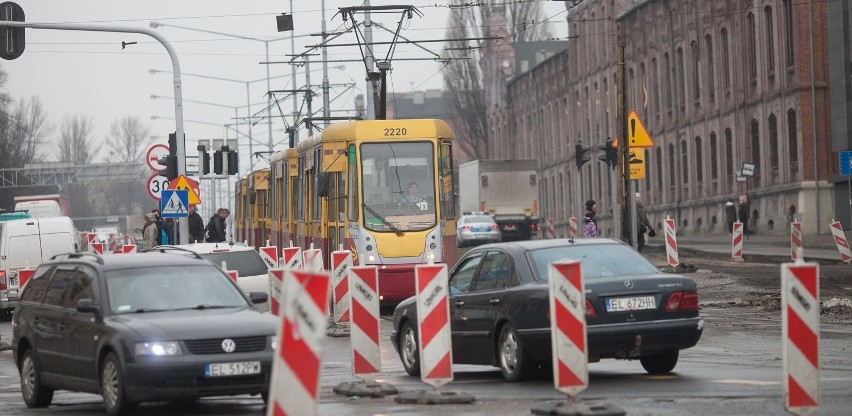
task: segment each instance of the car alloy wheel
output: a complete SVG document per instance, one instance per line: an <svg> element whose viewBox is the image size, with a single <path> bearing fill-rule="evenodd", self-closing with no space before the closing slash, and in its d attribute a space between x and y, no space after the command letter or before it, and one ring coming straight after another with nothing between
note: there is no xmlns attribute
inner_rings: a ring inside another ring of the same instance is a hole
<svg viewBox="0 0 852 416"><path fill-rule="evenodd" d="M49 406L52 401L54 391L41 385L40 378L40 374L34 351L29 348L24 354L21 366L20 378L22 395L26 405L30 408L41 408Z"/></svg>
<svg viewBox="0 0 852 416"><path fill-rule="evenodd" d="M640 357L640 362L644 369L650 374L654 375L670 373L676 366L679 356L679 350L673 350L662 353Z"/></svg>
<svg viewBox="0 0 852 416"><path fill-rule="evenodd" d="M405 322L400 333L399 350L401 361L407 373L412 376L420 376L420 369L418 345L418 336L411 322Z"/></svg>
<svg viewBox="0 0 852 416"><path fill-rule="evenodd" d="M502 329L500 334L498 351L500 367L502 373L505 380L512 382L522 380L526 369L522 344L517 332L511 324L506 324Z"/></svg>
<svg viewBox="0 0 852 416"><path fill-rule="evenodd" d="M106 410L108 414L113 415L123 414L130 410L132 407L128 402L125 396L125 389L123 377L118 359L115 353L109 353L103 361L101 373L101 388Z"/></svg>

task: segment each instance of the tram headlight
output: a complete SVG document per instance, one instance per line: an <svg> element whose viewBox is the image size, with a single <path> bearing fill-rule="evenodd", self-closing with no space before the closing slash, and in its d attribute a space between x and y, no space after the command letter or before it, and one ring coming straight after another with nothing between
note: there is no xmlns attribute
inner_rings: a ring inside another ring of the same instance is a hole
<svg viewBox="0 0 852 416"><path fill-rule="evenodd" d="M376 260L375 256L373 255L369 255L368 258L369 261L372 262Z"/></svg>

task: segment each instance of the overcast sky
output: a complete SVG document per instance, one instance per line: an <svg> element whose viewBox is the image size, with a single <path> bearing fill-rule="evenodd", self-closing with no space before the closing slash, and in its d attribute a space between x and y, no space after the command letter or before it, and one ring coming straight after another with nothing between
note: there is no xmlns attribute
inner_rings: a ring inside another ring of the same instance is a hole
<svg viewBox="0 0 852 416"><path fill-rule="evenodd" d="M305 46L319 43L322 23L321 0L229 0L156 0L134 1L102 0L15 0L24 9L27 22L72 23L149 28L152 22L268 40L283 39L269 42L235 39L228 36L163 26L155 29L170 41L178 53L182 74L185 125L188 149L194 149L194 139L223 138L227 132L223 124L234 123L235 107L242 118L246 115L245 106L250 103L254 114L265 107L266 78L265 45L269 44L269 61L286 61L292 52L288 32L277 33L274 15L293 10L295 54L306 51ZM25 53L17 60L0 62L8 74L7 87L14 99L38 96L47 109L49 118L56 126L51 137L55 137L62 119L69 115L87 115L94 120L96 140L105 140L112 120L129 115L138 116L164 144L167 134L174 131L174 100L150 96L174 97L172 77L169 73L149 73L153 70L171 71L172 64L164 48L154 39L146 35L27 29ZM444 38L450 1L414 0L408 2L373 0L370 5L413 4L423 13L423 17L414 16L400 34L413 40L439 39ZM441 65L431 61L395 60L388 92L403 92L442 88ZM355 88L334 87L329 96L335 99L332 110L352 110L356 95L365 91L365 68L362 62L340 63L329 63L330 84L355 83ZM358 0L325 0L327 32L342 29L343 21L336 9L364 4ZM270 68L272 90L293 89L289 64L272 64ZM362 59L358 47L328 47L329 60ZM254 151L266 150L269 136L264 120L253 127ZM284 125L274 108L273 140L277 151L287 146ZM399 45L394 58L429 58L431 54L415 47ZM374 21L394 31L400 16L396 14L373 15ZM564 2L544 2L545 14L550 17L565 10ZM322 83L321 63L311 64L311 84ZM392 35L376 27L374 41L388 41ZM356 43L355 35L349 32L331 43ZM293 110L292 99L281 101L281 110L290 117ZM423 43L424 47L440 54L442 43ZM303 68L298 68L297 87L304 86ZM388 46L376 46L376 55L385 56ZM208 80L190 74L230 79L235 81ZM552 24L550 29L558 34L564 25ZM314 99L314 110L322 106L322 98ZM247 100L246 81L250 81L250 99ZM122 49L121 42L137 42ZM225 107L196 103L192 101L214 103ZM229 138L236 138L234 131L228 131ZM564 21L564 13L553 20ZM363 21L363 14L357 14L358 21Z"/></svg>

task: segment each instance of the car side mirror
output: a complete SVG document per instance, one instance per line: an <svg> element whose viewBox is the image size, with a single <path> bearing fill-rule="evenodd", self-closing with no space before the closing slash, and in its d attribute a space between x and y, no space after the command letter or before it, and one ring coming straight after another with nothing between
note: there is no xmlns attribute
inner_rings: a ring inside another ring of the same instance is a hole
<svg viewBox="0 0 852 416"><path fill-rule="evenodd" d="M77 301L76 306L76 311L83 313L92 313L97 314L99 313L99 309L92 299L88 298L84 298Z"/></svg>
<svg viewBox="0 0 852 416"><path fill-rule="evenodd" d="M268 299L268 294L265 292L250 292L249 294L249 298L252 304L258 304L266 302Z"/></svg>

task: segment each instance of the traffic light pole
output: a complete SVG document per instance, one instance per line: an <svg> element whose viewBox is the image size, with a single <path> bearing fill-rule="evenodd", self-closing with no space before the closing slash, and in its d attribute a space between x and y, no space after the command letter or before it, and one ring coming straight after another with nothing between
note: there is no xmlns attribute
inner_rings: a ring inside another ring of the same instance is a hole
<svg viewBox="0 0 852 416"><path fill-rule="evenodd" d="M45 23L23 22L0 21L0 27L18 27L51 30L66 30L96 32L131 33L147 35L159 41L166 49L171 59L173 70L174 97L177 146L176 150L178 175L186 175L186 159L182 99L182 90L179 59L174 49L165 37L152 29L141 27L128 27L105 25L73 24L61 23ZM189 240L189 228L187 219L177 219L180 244L187 244Z"/></svg>

